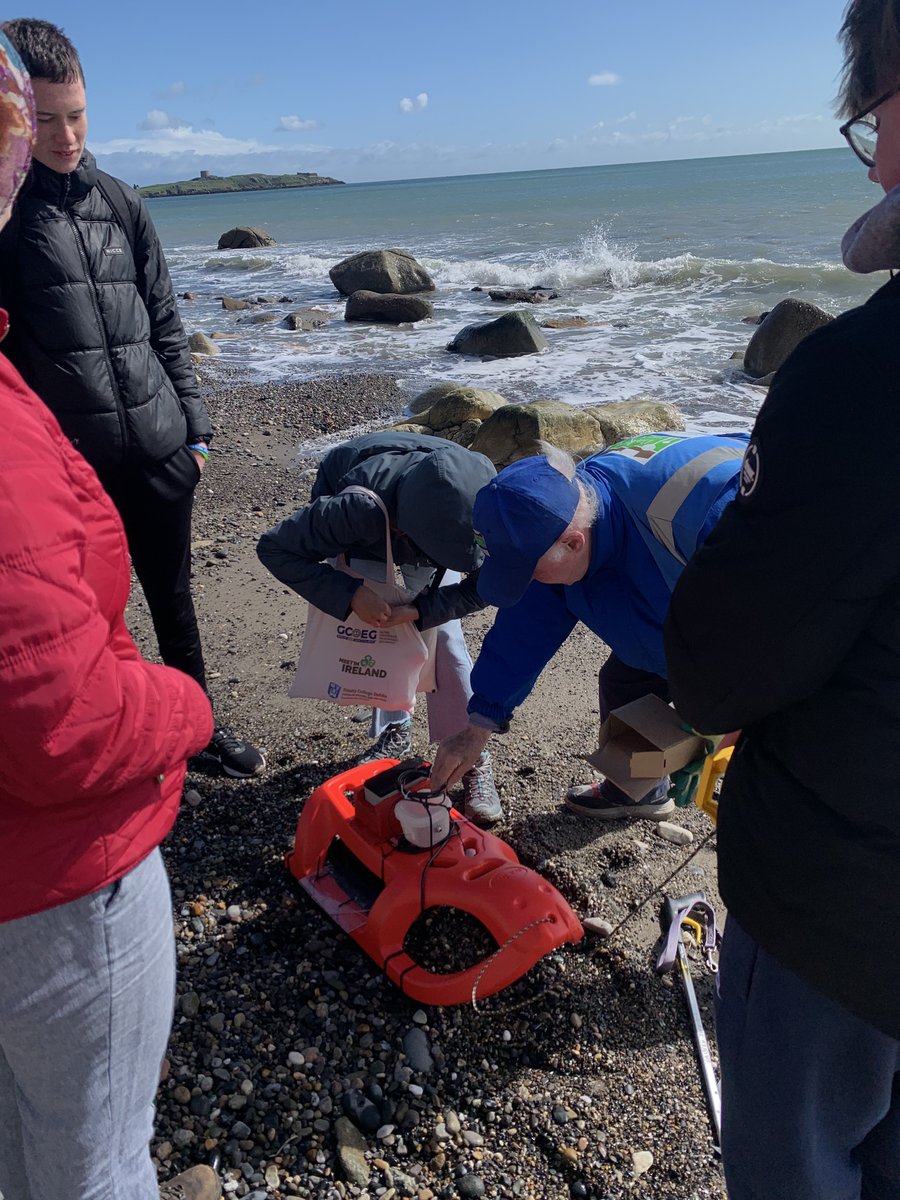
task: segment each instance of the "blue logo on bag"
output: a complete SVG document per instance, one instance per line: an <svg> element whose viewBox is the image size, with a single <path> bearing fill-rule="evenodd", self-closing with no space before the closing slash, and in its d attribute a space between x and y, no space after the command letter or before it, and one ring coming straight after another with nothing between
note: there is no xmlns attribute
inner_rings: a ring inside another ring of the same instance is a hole
<svg viewBox="0 0 900 1200"><path fill-rule="evenodd" d="M340 684L334 682L330 682L327 689L329 698L335 700L339 698L342 688Z"/></svg>

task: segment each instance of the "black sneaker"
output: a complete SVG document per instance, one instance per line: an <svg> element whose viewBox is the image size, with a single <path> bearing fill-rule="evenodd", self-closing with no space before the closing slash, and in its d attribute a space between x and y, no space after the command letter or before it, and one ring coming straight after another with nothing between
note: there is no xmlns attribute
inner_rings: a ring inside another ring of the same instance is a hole
<svg viewBox="0 0 900 1200"><path fill-rule="evenodd" d="M388 725L373 744L357 761L359 766L384 759L403 759L410 754L412 745L411 736L411 724L409 720Z"/></svg>
<svg viewBox="0 0 900 1200"><path fill-rule="evenodd" d="M660 797L653 794L638 800L632 800L621 792L612 797L604 795L601 782L592 784L572 786L567 792L563 802L566 808L581 815L593 817L603 820L642 819L661 821L674 812L674 802L665 793Z"/></svg>
<svg viewBox="0 0 900 1200"><path fill-rule="evenodd" d="M198 756L202 760L216 763L224 774L232 778L247 779L257 777L264 771L266 763L263 755L253 746L233 733L229 728L220 726L215 728L212 738L208 745Z"/></svg>

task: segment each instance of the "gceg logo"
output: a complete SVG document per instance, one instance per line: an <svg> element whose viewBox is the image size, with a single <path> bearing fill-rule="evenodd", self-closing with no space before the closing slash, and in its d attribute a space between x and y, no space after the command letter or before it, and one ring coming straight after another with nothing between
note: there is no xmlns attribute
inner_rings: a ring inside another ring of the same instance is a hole
<svg viewBox="0 0 900 1200"><path fill-rule="evenodd" d="M343 625L339 625L336 630L338 638L356 643L377 643L378 631L374 629L362 629L351 626Z"/></svg>

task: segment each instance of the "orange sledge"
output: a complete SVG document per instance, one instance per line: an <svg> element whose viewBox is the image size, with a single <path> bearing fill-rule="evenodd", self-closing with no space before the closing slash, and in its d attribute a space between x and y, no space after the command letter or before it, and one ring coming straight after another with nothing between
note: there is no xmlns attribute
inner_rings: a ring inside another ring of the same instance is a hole
<svg viewBox="0 0 900 1200"><path fill-rule="evenodd" d="M436 844L415 845L406 840L395 806L428 785L430 767L419 758L400 763L392 759L362 765L326 781L310 796L299 819L293 851L286 856L286 864L307 894L363 949L404 993L420 1003L449 1006L493 994L512 984L548 952L567 942L577 942L583 935L582 925L566 901L548 881L519 862L515 852L499 838L476 827L455 809L450 809L449 834ZM488 928L499 950L467 969L441 975L417 963L403 948L410 927L423 912L444 906L468 912Z"/></svg>

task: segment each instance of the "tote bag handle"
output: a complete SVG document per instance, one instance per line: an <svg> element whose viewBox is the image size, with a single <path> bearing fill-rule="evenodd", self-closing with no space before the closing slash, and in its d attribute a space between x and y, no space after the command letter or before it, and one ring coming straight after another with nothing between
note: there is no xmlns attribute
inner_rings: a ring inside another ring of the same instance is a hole
<svg viewBox="0 0 900 1200"><path fill-rule="evenodd" d="M367 496L381 509L385 522L385 555L386 569L385 584L393 584L395 580L395 567L393 555L390 521L387 509L381 497L371 490L359 485L349 485L337 495L352 494L359 494ZM346 562L344 554L338 556Z"/></svg>

